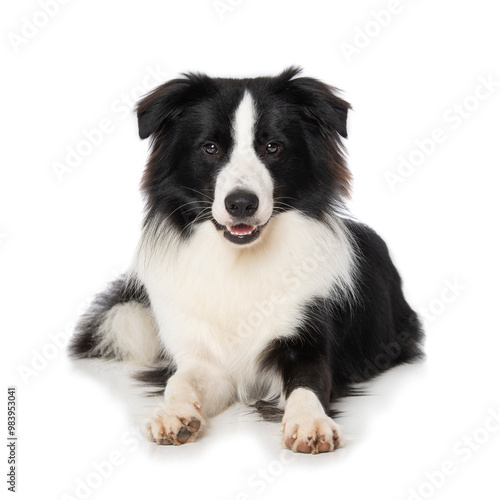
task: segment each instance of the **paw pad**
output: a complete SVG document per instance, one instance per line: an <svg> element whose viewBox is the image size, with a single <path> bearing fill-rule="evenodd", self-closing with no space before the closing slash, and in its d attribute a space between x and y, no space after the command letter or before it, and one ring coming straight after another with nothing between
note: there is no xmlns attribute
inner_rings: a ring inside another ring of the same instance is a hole
<svg viewBox="0 0 500 500"><path fill-rule="evenodd" d="M336 423L332 419L325 415L317 417L306 415L291 418L284 422L281 429L283 433L283 442L286 448L298 453L315 454L333 451L341 446L339 429Z"/></svg>

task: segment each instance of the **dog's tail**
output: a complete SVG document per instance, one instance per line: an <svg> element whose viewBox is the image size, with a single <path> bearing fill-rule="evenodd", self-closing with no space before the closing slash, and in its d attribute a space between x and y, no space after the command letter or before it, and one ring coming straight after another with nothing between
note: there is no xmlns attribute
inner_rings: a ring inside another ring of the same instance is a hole
<svg viewBox="0 0 500 500"><path fill-rule="evenodd" d="M133 361L143 364L151 364L156 362L164 356L158 338L158 328L151 309L148 295L144 286L135 275L123 275L109 284L105 290L96 296L89 308L82 316L77 324L74 335L69 346L69 354L76 358L102 358Z"/></svg>

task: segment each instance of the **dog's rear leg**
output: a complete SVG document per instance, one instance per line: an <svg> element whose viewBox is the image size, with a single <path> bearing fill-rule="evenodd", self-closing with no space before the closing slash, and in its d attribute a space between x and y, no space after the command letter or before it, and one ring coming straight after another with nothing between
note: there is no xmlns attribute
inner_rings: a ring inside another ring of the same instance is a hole
<svg viewBox="0 0 500 500"><path fill-rule="evenodd" d="M150 307L148 295L145 288L136 277L124 275L110 283L106 290L97 295L87 311L82 316L77 324L74 335L68 348L72 357L83 358L102 357L110 359L129 360L144 364L150 364L160 359L162 355L162 351L157 332L157 325Z"/></svg>

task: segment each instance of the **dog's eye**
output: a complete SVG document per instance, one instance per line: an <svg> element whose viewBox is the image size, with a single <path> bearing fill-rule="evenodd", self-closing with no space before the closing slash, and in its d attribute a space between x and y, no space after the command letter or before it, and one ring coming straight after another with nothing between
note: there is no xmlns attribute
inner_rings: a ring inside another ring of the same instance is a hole
<svg viewBox="0 0 500 500"><path fill-rule="evenodd" d="M277 153L280 148L279 147L276 143L268 143L265 150L267 154L273 154Z"/></svg>
<svg viewBox="0 0 500 500"><path fill-rule="evenodd" d="M203 146L203 149L206 153L210 155L214 155L218 153L219 152L218 149L217 145L216 145L212 143L208 143Z"/></svg>

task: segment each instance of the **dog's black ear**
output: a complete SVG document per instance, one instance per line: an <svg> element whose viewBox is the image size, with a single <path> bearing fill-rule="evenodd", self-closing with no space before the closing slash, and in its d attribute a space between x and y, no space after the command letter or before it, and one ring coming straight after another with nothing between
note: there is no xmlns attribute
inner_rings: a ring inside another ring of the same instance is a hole
<svg viewBox="0 0 500 500"><path fill-rule="evenodd" d="M351 107L349 103L339 97L339 90L313 78L305 77L294 78L301 71L297 68L290 68L281 75L289 78L285 88L294 96L295 103L301 106L304 111L306 118L315 122L320 128L320 132L324 135L330 136L335 133L345 138L347 137L347 117L348 111Z"/></svg>
<svg viewBox="0 0 500 500"><path fill-rule="evenodd" d="M186 108L191 104L202 98L205 93L210 89L212 81L207 75L189 73L180 78L169 81L161 85L142 98L136 106L136 110L138 118L139 134L140 138L144 139L161 130L166 123L179 117Z"/></svg>
<svg viewBox="0 0 500 500"><path fill-rule="evenodd" d="M293 67L284 71L276 80L277 86L275 91L283 96L300 111L302 124L311 144L315 145L314 161L310 165L316 165L318 175L329 173L335 192L338 196L335 200L347 199L350 194L350 184L352 177L346 162L343 145L340 138L347 138L347 115L351 105L340 97L337 89L313 78L296 76L301 72L299 68Z"/></svg>

